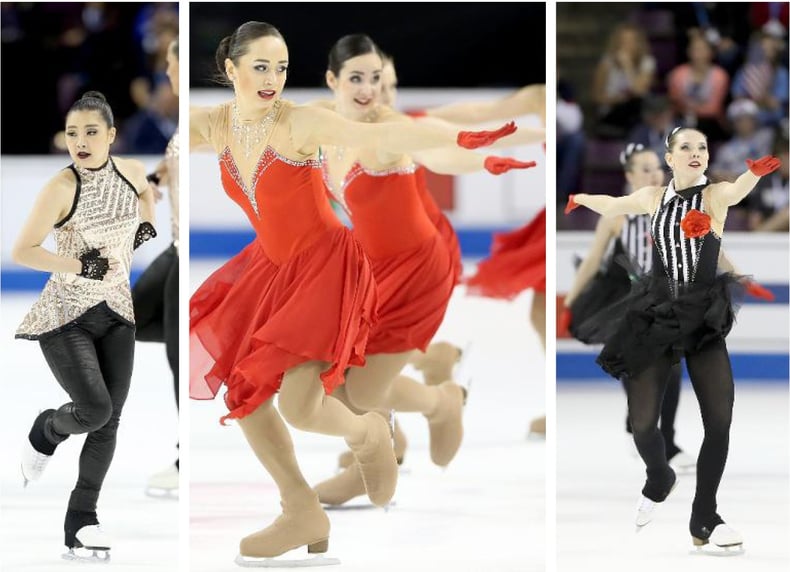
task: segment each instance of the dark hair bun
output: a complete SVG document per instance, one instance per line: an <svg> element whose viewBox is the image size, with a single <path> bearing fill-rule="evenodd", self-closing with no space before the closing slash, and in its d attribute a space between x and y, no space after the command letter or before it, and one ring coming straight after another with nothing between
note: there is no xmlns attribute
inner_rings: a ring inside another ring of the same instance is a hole
<svg viewBox="0 0 790 572"><path fill-rule="evenodd" d="M225 36L220 42L215 54L215 61L219 72L222 77L226 77L225 61L228 57L231 40L231 36Z"/></svg>
<svg viewBox="0 0 790 572"><path fill-rule="evenodd" d="M101 92L95 91L88 91L82 95L81 99L97 99L107 104L107 99Z"/></svg>

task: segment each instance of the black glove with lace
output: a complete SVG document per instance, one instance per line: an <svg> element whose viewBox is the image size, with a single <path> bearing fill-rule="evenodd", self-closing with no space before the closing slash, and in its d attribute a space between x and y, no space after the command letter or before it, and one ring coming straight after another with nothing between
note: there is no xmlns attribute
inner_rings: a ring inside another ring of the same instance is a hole
<svg viewBox="0 0 790 572"><path fill-rule="evenodd" d="M136 233L134 241L134 251L141 245L145 242L157 236L156 230L151 223L147 222L142 222L139 226Z"/></svg>
<svg viewBox="0 0 790 572"><path fill-rule="evenodd" d="M98 249L93 248L81 254L79 258L82 264L82 270L78 275L88 279L101 281L107 273L109 269L109 262L108 258L102 256Z"/></svg>

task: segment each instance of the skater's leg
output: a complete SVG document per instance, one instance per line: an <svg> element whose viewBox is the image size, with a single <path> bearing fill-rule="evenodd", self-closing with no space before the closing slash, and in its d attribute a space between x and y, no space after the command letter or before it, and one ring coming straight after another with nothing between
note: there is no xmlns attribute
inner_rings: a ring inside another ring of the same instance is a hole
<svg viewBox="0 0 790 572"><path fill-rule="evenodd" d="M179 348L178 337L179 329L178 325L179 313L178 309L179 293L179 259L174 246L166 251L170 258L170 267L164 285L163 323L164 329L164 339L168 363L173 376L175 399L178 408L179 402Z"/></svg>
<svg viewBox="0 0 790 572"><path fill-rule="evenodd" d="M644 371L627 382L626 387L628 401L629 417L637 449L646 466L647 480L642 492L644 496L656 502L664 501L674 482L674 475L667 462L663 438L658 428L658 419L669 372L673 361L669 354L661 357Z"/></svg>
<svg viewBox="0 0 790 572"><path fill-rule="evenodd" d="M534 289L533 294L533 298L530 311L530 320L533 327L534 327L540 338L542 346L545 350L546 344L546 299L545 292L540 292Z"/></svg>
<svg viewBox="0 0 790 572"><path fill-rule="evenodd" d="M428 347L424 353L417 350L411 353L409 360L410 364L420 371L427 385L438 385L448 380L452 379L453 368L459 360L461 356L461 349L447 342L434 342Z"/></svg>
<svg viewBox="0 0 790 572"><path fill-rule="evenodd" d="M95 510L101 488L115 451L117 431L121 415L129 390L133 366L135 341L133 327L117 322L108 328L105 334L96 340L96 353L111 404L111 413L108 420L99 428L90 432L87 436L80 455L78 480L69 502L69 509L85 511Z"/></svg>
<svg viewBox="0 0 790 572"><path fill-rule="evenodd" d="M671 367L663 402L660 417L660 430L664 439L665 443L667 458L671 459L681 451L674 441L675 433L674 425L678 407L681 388L681 367L679 362Z"/></svg>
<svg viewBox="0 0 790 572"><path fill-rule="evenodd" d="M417 411L430 410L436 407L436 388L428 387L398 375L411 356L411 351L397 354L378 354L366 356L366 363L364 367L351 369L347 374L345 388L348 399L357 409L366 411L377 410Z"/></svg>
<svg viewBox="0 0 790 572"><path fill-rule="evenodd" d="M136 337L138 341L164 342L164 334L163 315L165 284L171 265L171 255L167 249L159 255L146 269L136 282L132 291L135 317Z"/></svg>
<svg viewBox="0 0 790 572"><path fill-rule="evenodd" d="M687 365L693 387L699 403L704 429L704 437L697 462L697 482L695 496L692 508L692 520L696 519L700 521L713 520L717 509L716 496L728 455L729 436L734 398L734 385L730 361L724 340L706 346L704 350L687 356Z"/></svg>

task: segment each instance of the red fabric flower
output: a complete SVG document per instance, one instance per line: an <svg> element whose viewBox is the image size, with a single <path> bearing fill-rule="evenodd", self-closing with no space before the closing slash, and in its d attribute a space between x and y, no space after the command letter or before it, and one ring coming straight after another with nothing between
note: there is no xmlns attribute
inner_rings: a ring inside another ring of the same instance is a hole
<svg viewBox="0 0 790 572"><path fill-rule="evenodd" d="M709 233L711 228L710 220L710 216L696 209L691 209L681 221L681 228L687 238L697 238L705 235Z"/></svg>

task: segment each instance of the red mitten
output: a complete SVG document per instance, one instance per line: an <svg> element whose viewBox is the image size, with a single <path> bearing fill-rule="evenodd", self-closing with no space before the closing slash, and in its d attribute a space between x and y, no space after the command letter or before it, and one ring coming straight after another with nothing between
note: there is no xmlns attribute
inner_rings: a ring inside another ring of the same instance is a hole
<svg viewBox="0 0 790 572"><path fill-rule="evenodd" d="M749 169L754 175L762 177L780 168L781 162L778 158L768 155L766 155L754 161L747 159L746 164Z"/></svg>
<svg viewBox="0 0 790 572"><path fill-rule="evenodd" d="M569 331L570 326L572 322L572 314L570 308L565 308L560 315L557 326L557 335L561 335Z"/></svg>
<svg viewBox="0 0 790 572"><path fill-rule="evenodd" d="M484 162L484 166L487 171L495 175L498 175L506 172L512 169L525 169L535 167L537 163L534 161L524 162L511 158L504 157L488 156Z"/></svg>
<svg viewBox="0 0 790 572"><path fill-rule="evenodd" d="M753 281L748 281L746 284L746 292L753 297L756 298L768 301L775 301L775 296L771 291L757 283Z"/></svg>
<svg viewBox="0 0 790 572"><path fill-rule="evenodd" d="M580 206L575 200L576 195L572 194L568 196L568 202L565 208L564 212L566 215L572 211Z"/></svg>
<svg viewBox="0 0 790 572"><path fill-rule="evenodd" d="M465 148L472 149L490 145L497 140L513 133L517 130L515 122L510 122L498 129L493 131L462 131L458 133L457 140L458 145Z"/></svg>

